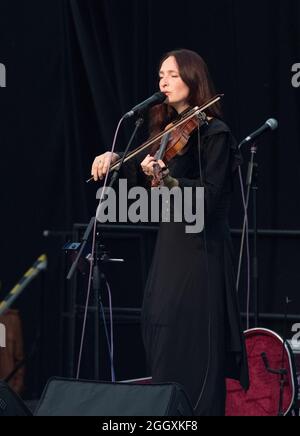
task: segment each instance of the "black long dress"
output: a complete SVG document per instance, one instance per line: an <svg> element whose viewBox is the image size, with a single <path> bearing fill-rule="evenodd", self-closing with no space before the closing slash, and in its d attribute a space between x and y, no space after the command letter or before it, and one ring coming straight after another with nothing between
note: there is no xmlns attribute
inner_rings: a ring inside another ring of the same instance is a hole
<svg viewBox="0 0 300 436"><path fill-rule="evenodd" d="M142 323L143 337L149 365L154 382L176 382L181 384L189 395L197 415L223 415L225 411L225 377L239 379L246 390L248 386L248 367L240 324L239 313L235 288L235 281L232 249L228 221L234 166L238 158L235 152L235 142L228 127L220 120L215 119L202 129L201 150L202 172L205 191L205 231L200 234L186 234L185 229L186 223L161 223L152 265L145 291L142 315ZM178 179L181 188L201 186L199 166L198 135L194 132L189 141L186 153L173 159L169 164L171 176Z"/></svg>

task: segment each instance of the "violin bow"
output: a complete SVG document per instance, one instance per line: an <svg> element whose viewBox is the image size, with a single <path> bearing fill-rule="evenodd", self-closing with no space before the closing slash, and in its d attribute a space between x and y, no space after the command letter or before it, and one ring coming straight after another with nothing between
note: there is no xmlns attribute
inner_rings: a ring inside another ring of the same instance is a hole
<svg viewBox="0 0 300 436"><path fill-rule="evenodd" d="M156 142L161 140L165 135L169 134L180 126L196 116L200 115L203 112L210 107L215 104L223 98L225 94L219 94L214 97L199 107L197 106L192 109L179 121L170 126L169 128L162 132L156 135L152 138L144 143L133 151L128 153L123 162L124 164L139 154L146 149L152 146ZM109 173L117 169L122 159L120 159L112 165L109 170ZM86 182L89 183L95 179L91 178Z"/></svg>

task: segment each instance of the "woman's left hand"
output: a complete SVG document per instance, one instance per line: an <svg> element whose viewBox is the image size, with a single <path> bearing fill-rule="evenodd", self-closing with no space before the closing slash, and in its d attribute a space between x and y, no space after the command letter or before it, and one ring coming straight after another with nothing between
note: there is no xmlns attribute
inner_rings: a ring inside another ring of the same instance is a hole
<svg viewBox="0 0 300 436"><path fill-rule="evenodd" d="M162 169L166 168L166 166L162 160L156 161L155 158L149 155L148 155L141 164L142 169L145 175L152 177L154 177L154 169L153 167L157 164L159 164L160 168Z"/></svg>

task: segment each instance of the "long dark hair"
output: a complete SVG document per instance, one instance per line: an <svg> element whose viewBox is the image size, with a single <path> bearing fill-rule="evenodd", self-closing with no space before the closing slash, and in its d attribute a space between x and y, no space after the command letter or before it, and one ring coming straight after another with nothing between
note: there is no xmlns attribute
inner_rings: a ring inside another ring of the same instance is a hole
<svg viewBox="0 0 300 436"><path fill-rule="evenodd" d="M179 70L180 77L188 87L190 91L188 102L191 107L200 106L216 95L215 88L206 64L202 57L194 51L183 49L167 52L162 58L159 64L159 70L166 59L173 56L176 60ZM176 117L177 112L170 106L166 104L155 106L151 111L150 116L150 137L160 132L169 123ZM206 113L209 117L222 118L221 104L217 103L207 110Z"/></svg>

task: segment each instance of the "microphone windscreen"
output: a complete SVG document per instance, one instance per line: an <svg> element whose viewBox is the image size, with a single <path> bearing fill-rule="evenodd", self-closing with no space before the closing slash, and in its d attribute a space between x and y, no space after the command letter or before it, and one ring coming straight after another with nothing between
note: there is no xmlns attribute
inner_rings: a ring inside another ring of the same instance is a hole
<svg viewBox="0 0 300 436"><path fill-rule="evenodd" d="M267 120L266 124L272 129L270 130L276 130L278 127L278 121L276 119L272 118L268 120Z"/></svg>

